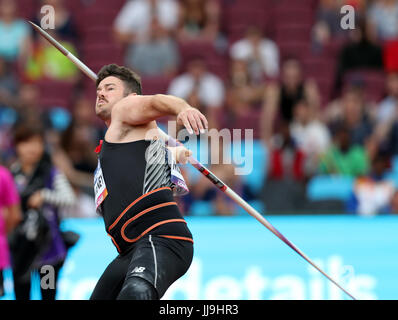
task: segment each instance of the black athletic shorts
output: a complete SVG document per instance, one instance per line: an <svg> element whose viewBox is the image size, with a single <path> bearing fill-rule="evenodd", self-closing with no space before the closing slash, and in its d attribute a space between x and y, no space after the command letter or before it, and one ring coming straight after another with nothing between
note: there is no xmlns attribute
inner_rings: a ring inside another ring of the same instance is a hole
<svg viewBox="0 0 398 320"><path fill-rule="evenodd" d="M161 237L154 235L146 235L133 244L126 252L117 256L108 266L100 278L90 298L93 300L115 300L120 292L125 281L127 281L132 277L140 277L146 280L153 285L157 292L159 300L161 298L172 283L186 273L192 261L193 255L193 245L190 241L179 240Z"/></svg>

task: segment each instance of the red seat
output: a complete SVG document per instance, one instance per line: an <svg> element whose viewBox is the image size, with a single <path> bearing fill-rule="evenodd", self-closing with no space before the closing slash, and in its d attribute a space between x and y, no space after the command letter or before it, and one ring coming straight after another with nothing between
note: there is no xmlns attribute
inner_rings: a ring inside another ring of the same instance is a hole
<svg viewBox="0 0 398 320"><path fill-rule="evenodd" d="M100 45L87 45L82 48L82 56L85 63L90 67L94 68L93 72L97 72L99 67L106 64L115 63L120 65L123 64L123 51L121 47L115 44L106 44L104 43Z"/></svg>
<svg viewBox="0 0 398 320"><path fill-rule="evenodd" d="M82 42L83 46L103 46L104 44L109 45L114 44L116 47L118 44L115 40L113 35L112 30L109 26L88 26L83 29L81 33L82 35Z"/></svg>
<svg viewBox="0 0 398 320"><path fill-rule="evenodd" d="M385 87L386 77L384 71L380 70L364 69L358 69L346 73L343 78L343 89L348 87L351 84L359 82L363 84L364 88L364 93L366 98L371 101L378 102L383 96L385 92Z"/></svg>
<svg viewBox="0 0 398 320"><path fill-rule="evenodd" d="M386 71L389 72L393 71L398 72L398 40L394 41L389 41L384 44L384 63Z"/></svg>
<svg viewBox="0 0 398 320"><path fill-rule="evenodd" d="M149 95L154 94L165 94L172 79L172 77L168 76L153 76L149 77L147 76L142 78L141 77L143 94Z"/></svg>
<svg viewBox="0 0 398 320"><path fill-rule="evenodd" d="M304 71L306 75L318 78L318 77L323 78L328 78L335 79L335 74L336 60L327 56L307 55L302 61L304 67Z"/></svg>
<svg viewBox="0 0 398 320"><path fill-rule="evenodd" d="M45 79L36 82L37 85L40 92L40 96L41 104L46 109L57 106L65 108L70 110L70 104L73 98L73 94L76 87L75 83L68 82L62 81L58 81Z"/></svg>
<svg viewBox="0 0 398 320"><path fill-rule="evenodd" d="M38 1L34 0L17 0L16 3L17 11L17 15L22 18L29 19L29 20L33 18L36 15L40 8Z"/></svg>
<svg viewBox="0 0 398 320"><path fill-rule="evenodd" d="M309 54L310 50L310 46L308 42L301 42L291 41L287 40L289 41L277 41L277 44L279 48L282 59L283 60L284 58L292 56L302 60Z"/></svg>
<svg viewBox="0 0 398 320"><path fill-rule="evenodd" d="M273 2L276 8L287 8L298 9L307 8L313 10L318 6L318 4L319 0L277 0Z"/></svg>
<svg viewBox="0 0 398 320"><path fill-rule="evenodd" d="M73 13L76 18L76 21L79 29L84 33L85 28L106 26L107 28L112 29L112 27L117 15L117 12L111 11L105 8L99 7L95 7L91 6L89 7L85 7Z"/></svg>
<svg viewBox="0 0 398 320"><path fill-rule="evenodd" d="M293 23L295 24L283 24L279 25L276 27L275 40L278 41L287 41L304 42L308 42L310 41L311 33L311 27L312 26L307 23L302 24L298 23Z"/></svg>
<svg viewBox="0 0 398 320"><path fill-rule="evenodd" d="M127 1L125 0L111 0L113 1L105 0L94 0L96 1L92 1L92 3L88 5L88 7L90 10L95 7L110 11L110 12L117 13L118 13Z"/></svg>
<svg viewBox="0 0 398 320"><path fill-rule="evenodd" d="M236 24L239 25L245 26L246 28L252 25L256 25L262 29L265 27L266 17L266 11L253 7L243 6L245 7L233 7L228 10L225 14L226 30L228 32L230 28Z"/></svg>
<svg viewBox="0 0 398 320"><path fill-rule="evenodd" d="M212 42L206 41L186 41L178 43L179 49L182 60L181 71L185 69L188 62L193 58L199 56L205 60L207 64L209 71L213 72L222 77L226 76L227 68L227 56L224 54L220 54L215 48Z"/></svg>
<svg viewBox="0 0 398 320"><path fill-rule="evenodd" d="M289 2L289 5L283 6L279 6L274 9L274 18L275 23L279 25L293 23L291 22L298 23L307 23L312 24L314 21L314 11L310 8L304 6L298 7L292 7Z"/></svg>

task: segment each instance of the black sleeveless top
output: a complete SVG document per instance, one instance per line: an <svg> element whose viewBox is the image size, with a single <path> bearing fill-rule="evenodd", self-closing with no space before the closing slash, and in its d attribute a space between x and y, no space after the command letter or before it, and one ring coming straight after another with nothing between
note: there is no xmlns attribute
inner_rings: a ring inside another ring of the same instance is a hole
<svg viewBox="0 0 398 320"><path fill-rule="evenodd" d="M103 141L99 155L99 160L108 194L100 207L100 211L103 216L106 229L119 252L123 251L146 234L152 234L177 239L192 241L192 236L181 214L173 196L173 186L170 176L170 167L167 161L166 145L160 140L139 140L126 143L111 143Z"/></svg>

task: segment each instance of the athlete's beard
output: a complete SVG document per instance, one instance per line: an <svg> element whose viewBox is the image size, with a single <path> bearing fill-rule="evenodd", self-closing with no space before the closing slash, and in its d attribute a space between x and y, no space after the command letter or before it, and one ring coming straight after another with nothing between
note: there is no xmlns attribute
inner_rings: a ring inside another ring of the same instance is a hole
<svg viewBox="0 0 398 320"><path fill-rule="evenodd" d="M111 106L106 106L106 108L103 104L102 106L96 106L96 114L101 120L106 121L110 120L111 116L111 110L112 110ZM109 103L108 101L107 104Z"/></svg>
<svg viewBox="0 0 398 320"><path fill-rule="evenodd" d="M114 104L120 100L121 99L125 97L129 94L128 92L124 91L123 94L123 96L118 100L111 103L108 101L105 102L106 106L103 105L101 106L96 105L95 112L96 110L96 115L102 120L106 122L111 120L111 112Z"/></svg>
<svg viewBox="0 0 398 320"><path fill-rule="evenodd" d="M110 119L111 113L107 110L102 109L102 110L96 112L96 114L101 120L106 121Z"/></svg>

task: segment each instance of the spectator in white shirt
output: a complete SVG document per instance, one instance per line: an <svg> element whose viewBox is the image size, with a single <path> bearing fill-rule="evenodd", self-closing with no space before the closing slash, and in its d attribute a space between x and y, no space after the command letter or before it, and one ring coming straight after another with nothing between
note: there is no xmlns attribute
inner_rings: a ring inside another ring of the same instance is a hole
<svg viewBox="0 0 398 320"><path fill-rule="evenodd" d="M187 71L174 79L170 84L167 93L191 101L197 101L198 106L193 103L193 105L206 114L209 121L209 127L215 127L216 125L215 118L217 109L223 106L225 93L224 85L221 79L207 70L206 62L200 57L195 57L187 64Z"/></svg>
<svg viewBox="0 0 398 320"><path fill-rule="evenodd" d="M387 96L381 101L379 105L377 119L378 117L378 122L383 123L392 119L392 118L396 119L398 107L398 72L392 72L387 75L386 84L387 82Z"/></svg>
<svg viewBox="0 0 398 320"><path fill-rule="evenodd" d="M151 23L154 17L158 20L161 27L168 31L172 31L177 27L178 23L179 9L178 2L174 0L129 0L123 7L116 18L114 26L117 37L121 42L128 43L133 43L141 39L145 39L148 35Z"/></svg>
<svg viewBox="0 0 398 320"><path fill-rule="evenodd" d="M150 30L150 33L147 40L140 42L135 45L130 47L125 56L125 65L138 72L142 76L166 76L174 75L177 70L179 62L179 54L177 45L173 39L167 35L167 32L162 28L161 28L157 19L153 19Z"/></svg>
<svg viewBox="0 0 398 320"><path fill-rule="evenodd" d="M318 161L320 156L329 148L331 141L330 133L326 125L315 118L313 111L306 100L302 99L296 103L293 110L294 116L293 121L290 125L290 133L298 148L302 150L306 156L306 163L305 165L307 173L311 174L315 173L318 167Z"/></svg>
<svg viewBox="0 0 398 320"><path fill-rule="evenodd" d="M368 17L373 24L376 28L379 37L382 41L389 40L398 40L398 0L376 0L370 8L368 12Z"/></svg>
<svg viewBox="0 0 398 320"><path fill-rule="evenodd" d="M382 100L378 106L377 110L376 119L376 128L374 134L376 138L379 143L387 144L392 142L394 145L395 138L390 142L389 141L392 137L396 136L395 134L397 126L398 116L398 72L392 72L387 75L386 80L386 86L387 96ZM397 150L398 150L395 146L391 145L393 154Z"/></svg>
<svg viewBox="0 0 398 320"><path fill-rule="evenodd" d="M249 64L249 68L251 73L254 78L262 77L264 75L269 78L276 78L279 74L279 50L276 44L271 40L263 37L261 30L256 27L249 27L246 34L245 38L239 40L232 45L230 49L230 55L233 60L246 60Z"/></svg>

